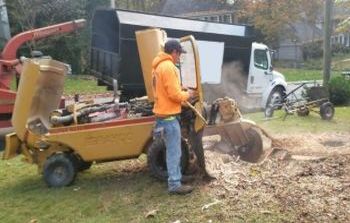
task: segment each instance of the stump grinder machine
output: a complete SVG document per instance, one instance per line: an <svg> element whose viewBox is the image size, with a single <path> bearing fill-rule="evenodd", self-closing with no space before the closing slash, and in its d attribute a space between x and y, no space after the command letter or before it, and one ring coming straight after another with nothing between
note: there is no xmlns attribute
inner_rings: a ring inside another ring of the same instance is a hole
<svg viewBox="0 0 350 223"><path fill-rule="evenodd" d="M38 165L39 170L48 186L57 187L66 186L72 184L78 172L87 169L94 163L137 158L143 153L147 154L148 166L152 175L160 179L165 179L167 175L165 160L165 146L161 139L153 139L152 134L155 118L152 113L153 93L151 87L151 64L154 57L161 51L166 38L165 32L159 29L136 30L137 45L147 93L144 97L131 99L124 102L118 101L118 94L108 102L98 103L91 101L78 101L60 110L58 106L63 92L64 80L67 68L63 63L50 59L41 58L27 59L24 64L18 89L12 119L14 132L6 135L6 147L2 159L11 159L21 154L27 162ZM221 143L228 145L229 152L236 153L243 160L250 162L258 161L263 151L261 132L254 122L243 119L234 100L227 98L218 99L213 103L209 112L205 112L199 65L200 61L196 42L193 36L186 36L179 41L187 52L181 60L180 73L183 87L196 90L199 96L197 100L184 104L181 115L182 145L181 169L185 173L192 155L197 158L199 169L206 175L202 136L221 135Z"/></svg>

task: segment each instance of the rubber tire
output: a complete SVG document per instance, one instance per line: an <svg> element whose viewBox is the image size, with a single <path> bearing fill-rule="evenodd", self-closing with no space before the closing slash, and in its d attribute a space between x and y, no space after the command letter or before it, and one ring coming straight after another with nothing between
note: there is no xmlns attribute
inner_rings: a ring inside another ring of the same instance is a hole
<svg viewBox="0 0 350 223"><path fill-rule="evenodd" d="M148 163L148 167L151 175L156 178L160 180L167 180L168 176L166 164L166 149L164 141L161 139L155 139L151 144L148 149L147 157ZM182 156L181 154L181 172L183 173L186 171L189 164L189 147L185 140L183 138L181 141Z"/></svg>
<svg viewBox="0 0 350 223"><path fill-rule="evenodd" d="M70 155L69 154L59 153L60 154L55 154L48 158L45 163L43 169L43 174L44 180L49 187L59 187L68 186L72 184L75 179L77 171L75 167L74 162ZM61 171L61 173L60 173L56 171Z"/></svg>
<svg viewBox="0 0 350 223"><path fill-rule="evenodd" d="M273 117L274 112L275 108L274 110L273 106L267 105L264 111L264 114L266 118L270 118Z"/></svg>
<svg viewBox="0 0 350 223"><path fill-rule="evenodd" d="M320 107L320 115L323 120L331 120L333 118L335 110L334 111L334 107L332 103L330 102L327 102L323 103Z"/></svg>
<svg viewBox="0 0 350 223"><path fill-rule="evenodd" d="M283 98L283 91L282 89L278 87L279 88L275 88L270 94L267 101L264 112L265 116L265 117L270 118L272 117L275 109L274 106L270 105L272 98L274 94L278 94L280 98L281 101ZM277 109L281 109L279 108L281 107L277 108Z"/></svg>
<svg viewBox="0 0 350 223"><path fill-rule="evenodd" d="M263 153L263 142L261 136L257 130L253 128L251 128L246 131L246 134L248 138L248 144L238 149L238 153L240 157L240 159L245 161L248 162L256 163L259 159Z"/></svg>

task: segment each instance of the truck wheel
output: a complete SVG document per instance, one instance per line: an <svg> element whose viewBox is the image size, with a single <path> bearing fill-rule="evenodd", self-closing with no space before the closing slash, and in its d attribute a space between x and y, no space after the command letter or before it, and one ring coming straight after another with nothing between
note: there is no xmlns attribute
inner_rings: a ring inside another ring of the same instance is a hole
<svg viewBox="0 0 350 223"><path fill-rule="evenodd" d="M45 181L49 187L58 187L67 186L71 184L74 180L77 172L72 159L69 154L65 154L61 153L60 154L56 154L48 158L44 164L43 175Z"/></svg>
<svg viewBox="0 0 350 223"><path fill-rule="evenodd" d="M240 147L238 150L238 153L240 157L240 159L245 161L254 163L258 161L261 156L263 152L263 144L262 139L258 131L252 128L251 128L246 131L246 134L248 138L248 144Z"/></svg>
<svg viewBox="0 0 350 223"><path fill-rule="evenodd" d="M334 115L334 110L335 112L333 104L330 102L327 102L323 103L320 107L320 114L322 119L325 120L330 120L332 119Z"/></svg>
<svg viewBox="0 0 350 223"><path fill-rule="evenodd" d="M163 180L167 180L168 176L166 162L166 149L164 141L161 139L157 139L152 142L152 143L148 149L147 160L148 158L148 167L151 174L153 176L158 179ZM181 142L182 155L181 158L181 171L183 174L186 170L188 166L189 162L189 149L188 145L185 140L182 139Z"/></svg>
<svg viewBox="0 0 350 223"><path fill-rule="evenodd" d="M267 105L264 112L266 118L271 118L273 116L274 110L274 109L273 105Z"/></svg>
<svg viewBox="0 0 350 223"><path fill-rule="evenodd" d="M275 88L270 94L268 98L267 103L265 109L265 117L271 118L273 115L274 110L282 108L281 107L281 105L283 101L283 90L280 88Z"/></svg>

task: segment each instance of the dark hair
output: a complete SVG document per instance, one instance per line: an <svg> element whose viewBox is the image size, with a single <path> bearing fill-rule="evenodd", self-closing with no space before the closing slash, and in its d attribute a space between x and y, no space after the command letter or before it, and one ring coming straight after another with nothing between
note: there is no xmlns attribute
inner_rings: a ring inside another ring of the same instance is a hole
<svg viewBox="0 0 350 223"><path fill-rule="evenodd" d="M174 50L181 53L186 53L186 52L182 47L179 41L175 40L168 40L165 44L164 49L165 53L171 54Z"/></svg>

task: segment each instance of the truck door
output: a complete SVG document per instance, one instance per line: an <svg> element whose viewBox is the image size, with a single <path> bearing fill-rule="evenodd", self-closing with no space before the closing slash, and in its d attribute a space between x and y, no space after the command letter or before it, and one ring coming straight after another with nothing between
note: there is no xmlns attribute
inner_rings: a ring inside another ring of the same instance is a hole
<svg viewBox="0 0 350 223"><path fill-rule="evenodd" d="M250 63L248 80L247 89L247 93L262 93L270 83L272 79L271 58L268 49L266 45L255 43L253 43L252 48Z"/></svg>

